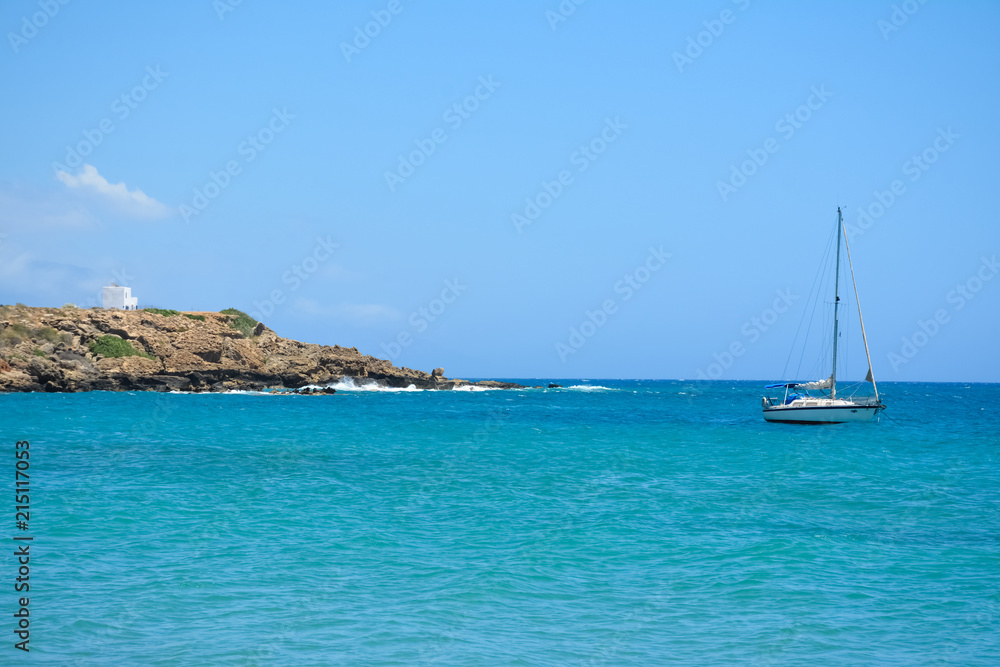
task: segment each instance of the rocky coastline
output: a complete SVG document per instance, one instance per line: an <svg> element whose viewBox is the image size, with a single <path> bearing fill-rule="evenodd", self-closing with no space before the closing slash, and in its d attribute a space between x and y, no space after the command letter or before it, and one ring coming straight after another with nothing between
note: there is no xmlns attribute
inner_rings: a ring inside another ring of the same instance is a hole
<svg viewBox="0 0 1000 667"><path fill-rule="evenodd" d="M352 348L305 343L277 336L275 332L238 311L210 312L185 312L154 310L119 311L115 310L16 306L0 306L0 392L173 391L195 392L256 391L294 391L322 396L333 392L325 387L350 378L357 384L373 383L386 387L451 390L468 385L492 388L521 388L518 384L491 381L473 382L446 378L441 368L431 373L393 365Z"/></svg>

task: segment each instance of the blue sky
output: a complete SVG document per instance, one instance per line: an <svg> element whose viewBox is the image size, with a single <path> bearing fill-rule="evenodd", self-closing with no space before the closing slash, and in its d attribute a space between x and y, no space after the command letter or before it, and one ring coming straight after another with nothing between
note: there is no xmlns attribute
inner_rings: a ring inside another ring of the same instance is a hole
<svg viewBox="0 0 1000 667"><path fill-rule="evenodd" d="M1000 381L996 342L1000 296L996 183L1000 6L993 2L761 2L750 0L673 4L648 2L443 2L275 3L198 0L159 4L10 1L0 11L0 74L6 90L0 118L0 303L93 305L102 284L125 281L143 305L190 310L244 309L283 335L304 341L344 345L424 371L441 365L453 377L557 377L782 379L782 373L827 374L820 348L785 370L797 331L825 332L824 302L813 317L808 297L841 206L845 209L877 378L884 380ZM866 369L855 323L841 376L861 378Z"/></svg>

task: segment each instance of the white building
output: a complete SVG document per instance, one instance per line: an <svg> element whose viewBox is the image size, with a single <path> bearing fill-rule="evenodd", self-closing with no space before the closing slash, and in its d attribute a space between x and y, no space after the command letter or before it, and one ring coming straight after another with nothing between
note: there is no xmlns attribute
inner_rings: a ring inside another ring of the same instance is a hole
<svg viewBox="0 0 1000 667"><path fill-rule="evenodd" d="M103 287L103 309L137 310L137 298L132 296L130 287L119 287L116 283L112 282L110 286Z"/></svg>

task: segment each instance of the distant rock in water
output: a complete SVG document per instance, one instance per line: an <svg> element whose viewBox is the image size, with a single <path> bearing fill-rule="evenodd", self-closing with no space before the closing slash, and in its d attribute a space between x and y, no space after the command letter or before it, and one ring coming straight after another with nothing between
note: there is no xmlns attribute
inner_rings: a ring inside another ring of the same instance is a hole
<svg viewBox="0 0 1000 667"><path fill-rule="evenodd" d="M553 383L548 384L548 388L562 388L562 385Z"/></svg>
<svg viewBox="0 0 1000 667"><path fill-rule="evenodd" d="M487 388L500 389L519 389L526 388L526 386L515 383L505 382L490 380L482 380L475 382L469 382L462 380L453 380L453 382L458 383L456 386L460 386L461 384L470 385Z"/></svg>
<svg viewBox="0 0 1000 667"><path fill-rule="evenodd" d="M394 365L388 361L362 354L355 348L310 344L279 337L274 331L238 311L189 313L92 309L0 306L0 392L50 391L67 392L99 390L122 391L210 391L288 389L334 384L345 378L389 387L449 389L470 384L492 387L519 388L517 384L489 382L475 383L444 378L442 368L432 374ZM327 387L309 393L330 394L336 391Z"/></svg>
<svg viewBox="0 0 1000 667"><path fill-rule="evenodd" d="M282 390L275 393L279 393L307 395L328 395L336 393L336 389L329 387L320 388L312 387L304 387L304 388L289 390Z"/></svg>

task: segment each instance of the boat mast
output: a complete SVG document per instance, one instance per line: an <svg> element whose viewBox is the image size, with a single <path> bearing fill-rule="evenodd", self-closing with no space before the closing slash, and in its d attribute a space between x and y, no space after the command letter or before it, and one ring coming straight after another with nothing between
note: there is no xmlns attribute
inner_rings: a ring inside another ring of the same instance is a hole
<svg viewBox="0 0 1000 667"><path fill-rule="evenodd" d="M876 401L880 403L877 385L874 378L870 354L860 303L849 245L849 240L845 234L844 240L851 272L852 281L854 288L856 301L858 305L858 310L862 333L869 369L866 377L866 381L870 381L873 385Z"/></svg>
<svg viewBox="0 0 1000 667"><path fill-rule="evenodd" d="M831 398L836 398L836 393L837 354L839 329L838 313L840 297L839 296L839 279L840 257L841 235L843 226L841 209L838 207L837 251L836 256L835 287L834 319L833 340L833 359L831 379Z"/></svg>

